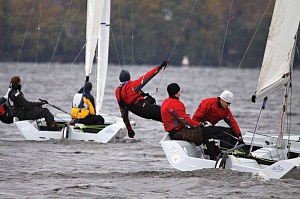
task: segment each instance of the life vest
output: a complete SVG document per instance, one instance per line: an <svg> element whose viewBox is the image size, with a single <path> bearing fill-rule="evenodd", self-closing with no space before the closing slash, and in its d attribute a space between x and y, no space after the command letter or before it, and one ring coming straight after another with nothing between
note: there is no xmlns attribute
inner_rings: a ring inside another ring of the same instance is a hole
<svg viewBox="0 0 300 199"><path fill-rule="evenodd" d="M80 105L82 97L82 93L76 93L74 97L73 96L72 110L71 114L72 118L82 119L89 115L95 115L95 109L93 104L94 102L92 97L90 94L86 94L83 98L83 101L82 106Z"/></svg>

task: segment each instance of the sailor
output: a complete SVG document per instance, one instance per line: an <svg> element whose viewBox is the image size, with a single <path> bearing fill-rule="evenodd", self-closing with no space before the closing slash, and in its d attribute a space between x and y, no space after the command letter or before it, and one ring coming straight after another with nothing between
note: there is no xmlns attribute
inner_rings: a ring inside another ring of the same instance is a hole
<svg viewBox="0 0 300 199"><path fill-rule="evenodd" d="M117 89L115 93L119 106L122 118L126 126L128 131L128 135L130 138L134 138L135 134L130 124L129 117L129 111L143 118L150 119L157 121L162 122L160 110L160 106L155 104L155 99L148 94L146 94L141 90L153 77L159 73L159 71L167 66L169 62L165 60L160 66L156 67L147 73L136 80L131 81L130 73L126 70L122 70L119 76L119 79L121 83Z"/></svg>
<svg viewBox="0 0 300 199"><path fill-rule="evenodd" d="M242 137L240 129L229 108L234 98L233 93L227 90L224 90L219 97L214 98L210 98L202 100L199 106L195 112L193 116L193 120L200 122L204 122L206 121L210 122L213 126L206 129L214 133L214 136L221 140L221 146L228 149L234 147L238 139L240 145L243 143ZM228 125L230 127L223 127L215 126L220 120L224 120Z"/></svg>
<svg viewBox="0 0 300 199"><path fill-rule="evenodd" d="M9 106L7 101L9 92L11 89L11 83L10 85L7 92L4 97L1 97L0 100L0 120L4 123L8 124L13 123L13 117L9 112Z"/></svg>
<svg viewBox="0 0 300 199"><path fill-rule="evenodd" d="M41 102L30 102L26 100L21 90L21 86L22 86L21 80L19 76L15 76L11 78L11 89L9 92L8 97L8 101L10 109L11 114L15 117L16 117L20 120L34 120L42 118L45 118L47 125L49 130L54 131L59 131L59 129L55 121L53 116L49 111L47 108L42 108L43 103L44 104L48 102L45 101Z"/></svg>
<svg viewBox="0 0 300 199"><path fill-rule="evenodd" d="M72 109L71 115L75 123L80 123L90 125L99 125L104 124L104 118L100 115L96 115L94 98L91 94L92 87L92 83L90 82L86 82L85 84L85 88L83 87L75 94L73 98ZM84 90L84 94L83 96L83 92Z"/></svg>
<svg viewBox="0 0 300 199"><path fill-rule="evenodd" d="M206 123L201 123L198 121L193 120L187 115L185 105L178 99L181 95L181 91L179 85L176 83L172 83L168 85L167 90L169 96L162 104L161 108L161 112L163 123L165 129L169 134L172 139L179 140L184 140L193 142L200 146L204 142L207 147L207 153L210 157L211 160L216 160L217 156L220 152L218 147L212 138L213 138L213 134L209 132L203 132L202 129L205 129L212 124Z"/></svg>
<svg viewBox="0 0 300 199"><path fill-rule="evenodd" d="M9 112L9 107L7 102L5 98L3 97L1 97L0 100L0 120L4 123L8 124L13 123L13 118Z"/></svg>

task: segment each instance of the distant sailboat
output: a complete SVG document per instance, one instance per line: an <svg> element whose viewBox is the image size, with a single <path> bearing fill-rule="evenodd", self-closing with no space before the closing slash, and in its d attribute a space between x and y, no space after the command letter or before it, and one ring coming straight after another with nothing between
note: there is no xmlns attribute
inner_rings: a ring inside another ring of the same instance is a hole
<svg viewBox="0 0 300 199"><path fill-rule="evenodd" d="M287 116L286 109L291 83L291 77L300 18L300 0L286 1L288 0L276 0L263 61L256 92L252 99L254 102L264 99L263 107L267 99L266 97L280 88L285 87L284 100L281 128L278 136L270 137L272 136L255 135L255 133L246 132L243 136L245 144L250 146L250 156L235 156L225 152L222 158L217 161L209 160L207 156L204 152L204 146L197 147L194 143L183 141L172 140L167 134L161 141L161 145L170 164L175 168L183 171L217 167L218 168L231 169L246 172L261 173L271 178L293 178L300 179L300 145L299 134L294 136L291 135L284 137L284 120ZM254 145L256 150L252 151ZM252 141L254 136L255 142Z"/></svg>
<svg viewBox="0 0 300 199"><path fill-rule="evenodd" d="M184 56L182 61L182 65L185 66L186 66L190 65L189 58L186 56Z"/></svg>
<svg viewBox="0 0 300 199"><path fill-rule="evenodd" d="M111 0L87 0L87 13L86 36L85 72L86 77L86 81L89 81L89 76L92 70L93 62L95 56L96 46L97 48L97 73L96 96L96 114L101 114L105 120L105 125L95 125L91 126L82 124L75 124L75 126L69 126L67 123L71 121L70 115L62 114L63 113L57 114L55 119L57 122L65 125L61 131L57 132L53 131L43 130L45 123L43 120L33 121L14 121L18 128L27 140L43 140L67 138L68 139L77 140L92 141L104 143L111 142L122 139L127 135L127 130L122 119L118 117L102 113L101 110L104 93L108 62L109 35L110 23L110 14Z"/></svg>

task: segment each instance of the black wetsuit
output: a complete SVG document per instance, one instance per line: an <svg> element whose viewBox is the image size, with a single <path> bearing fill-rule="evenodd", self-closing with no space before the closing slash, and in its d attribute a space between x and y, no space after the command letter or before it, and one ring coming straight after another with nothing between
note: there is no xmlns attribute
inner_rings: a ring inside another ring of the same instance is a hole
<svg viewBox="0 0 300 199"><path fill-rule="evenodd" d="M42 102L30 102L26 100L22 92L21 91L21 87L22 86L13 84L8 96L8 100L11 110L11 114L15 117L16 117L20 120L34 120L42 118L45 118L48 127L50 127L54 122L54 118L53 116L47 108L42 108Z"/></svg>

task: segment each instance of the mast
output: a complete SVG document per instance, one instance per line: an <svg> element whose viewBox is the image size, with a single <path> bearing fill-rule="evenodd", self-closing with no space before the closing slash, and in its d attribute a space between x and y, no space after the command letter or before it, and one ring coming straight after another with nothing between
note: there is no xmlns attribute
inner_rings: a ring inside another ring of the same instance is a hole
<svg viewBox="0 0 300 199"><path fill-rule="evenodd" d="M288 100L290 96L289 95L292 85L292 80L291 78L293 66L295 53L296 48L297 38L298 30L294 38L294 43L293 48L290 59L289 72L290 70L289 74L290 74L288 78L289 79L285 86L286 87L285 89L283 105L282 112L281 122L279 138L277 144L277 148L282 148L283 133L284 134L285 134L285 130L287 130L287 128L285 128L287 119L287 108Z"/></svg>
<svg viewBox="0 0 300 199"><path fill-rule="evenodd" d="M296 38L298 30L300 18L300 0L289 1L283 0L276 0L270 27L262 65L259 78L256 92L252 97L252 101L255 102L261 100L285 85L285 92L282 113L280 122L281 122L280 132L278 137L277 148L282 148L282 142L285 129L285 124L287 116L287 105L291 83L291 76L294 60L296 44Z"/></svg>

